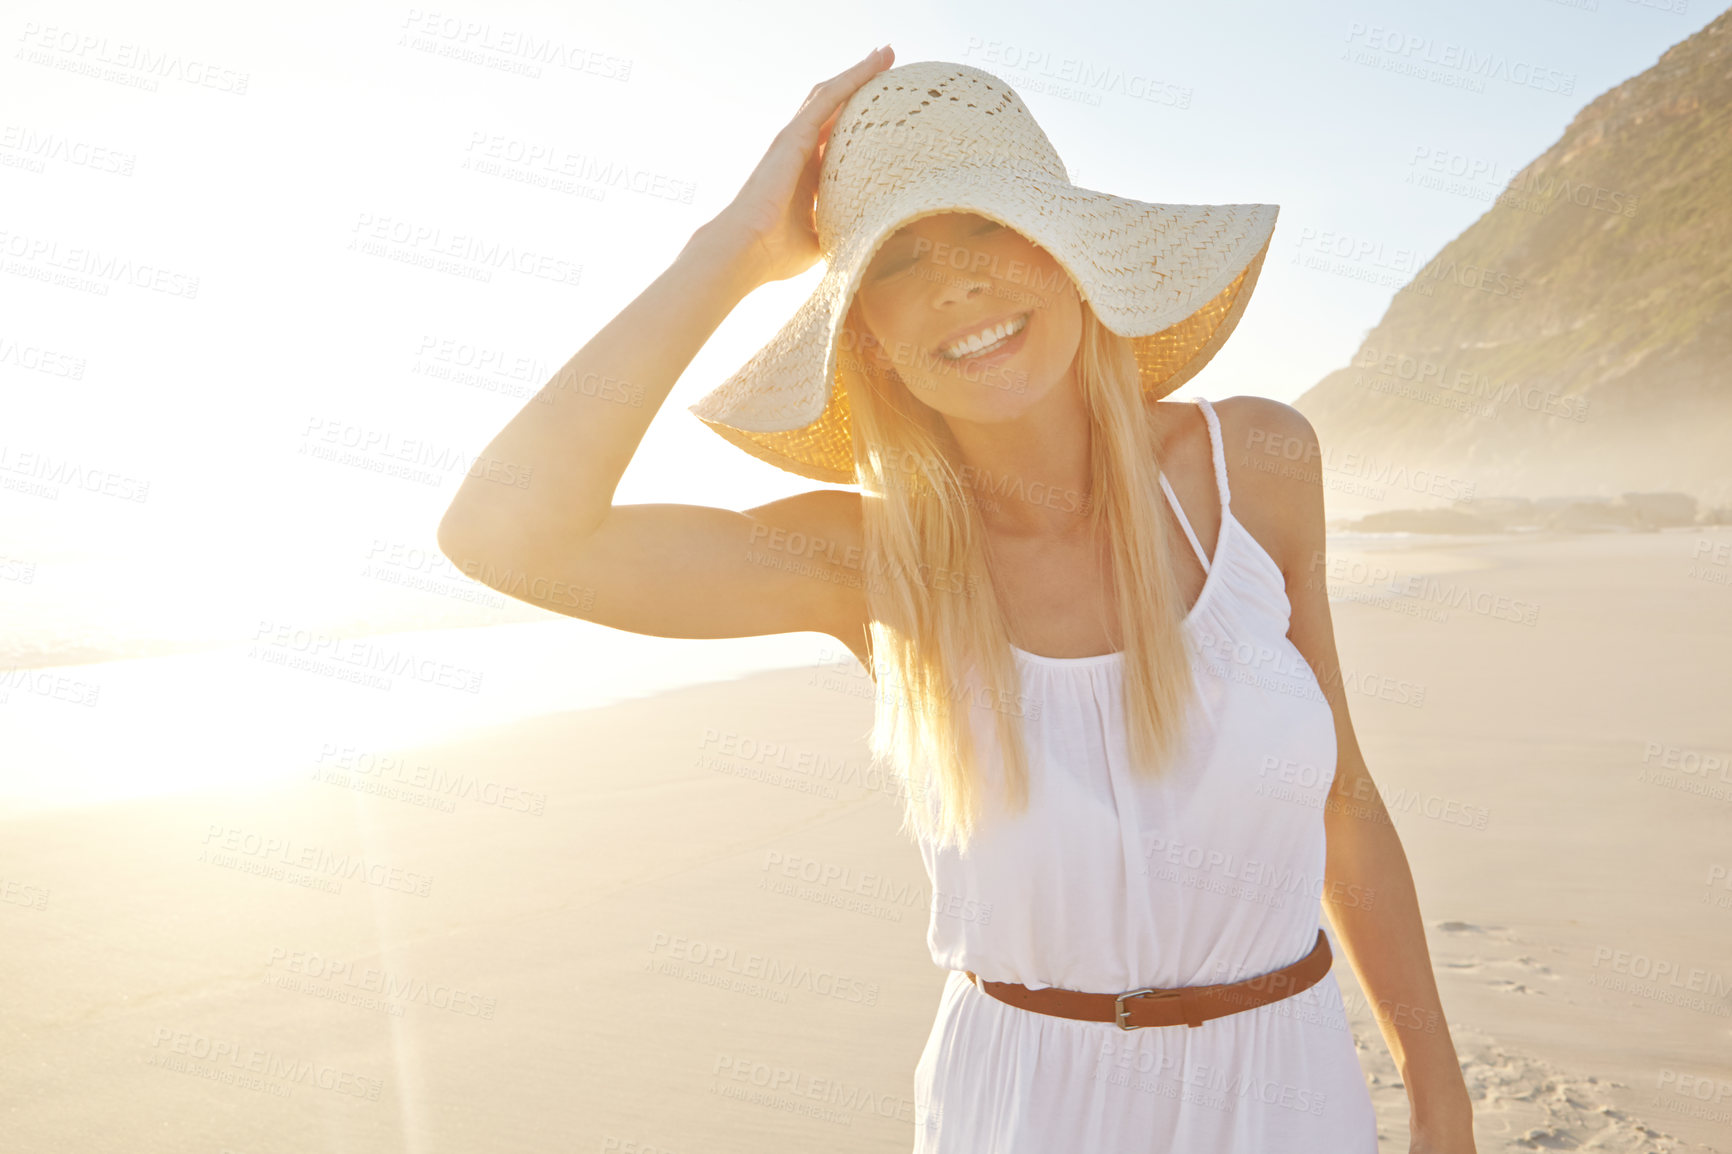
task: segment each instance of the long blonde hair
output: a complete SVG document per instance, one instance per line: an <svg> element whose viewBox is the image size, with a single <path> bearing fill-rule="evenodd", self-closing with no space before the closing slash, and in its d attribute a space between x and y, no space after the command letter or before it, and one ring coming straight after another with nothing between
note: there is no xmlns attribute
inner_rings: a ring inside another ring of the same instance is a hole
<svg viewBox="0 0 1732 1154"><path fill-rule="evenodd" d="M939 413L915 399L897 374L854 350L836 358L850 410L855 465L862 490L862 522L871 653L879 697L870 742L873 763L905 791L902 828L939 844L966 847L983 818L985 776L977 769L977 716L993 714L1007 802L1018 813L1027 809L1029 763L1019 721L1027 710L1006 621L989 574L977 486L962 482L954 439ZM1154 424L1130 342L1104 327L1083 299L1078 381L1090 416L1091 540L1108 543L1119 617L1129 752L1135 774L1154 777L1178 747L1195 687L1180 591L1169 555L1173 540L1163 527ZM851 305L847 322L849 336L868 333Z"/></svg>

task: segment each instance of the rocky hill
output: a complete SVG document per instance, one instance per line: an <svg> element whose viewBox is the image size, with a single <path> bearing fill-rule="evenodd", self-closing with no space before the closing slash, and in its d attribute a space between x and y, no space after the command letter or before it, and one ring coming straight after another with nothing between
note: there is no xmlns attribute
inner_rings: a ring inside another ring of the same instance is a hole
<svg viewBox="0 0 1732 1154"><path fill-rule="evenodd" d="M1331 513L1450 505L1453 498L1620 498L1630 491L1694 496L1705 514L1732 503L1732 16L1730 10L1666 52L1653 67L1588 103L1554 145L1510 180L1490 209L1402 287L1348 366L1331 373L1293 403L1315 424L1322 442ZM1439 479L1422 487L1405 479L1423 475Z"/></svg>

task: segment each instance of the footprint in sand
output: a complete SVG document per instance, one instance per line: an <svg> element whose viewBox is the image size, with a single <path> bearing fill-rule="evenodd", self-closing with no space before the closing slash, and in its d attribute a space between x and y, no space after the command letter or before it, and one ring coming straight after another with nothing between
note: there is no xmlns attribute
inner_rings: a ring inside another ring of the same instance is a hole
<svg viewBox="0 0 1732 1154"><path fill-rule="evenodd" d="M1629 1088L1603 1078L1568 1074L1542 1060L1508 1050L1474 1027L1452 1020L1450 1028L1474 1106L1476 1142L1480 1154L1498 1154L1542 1150L1589 1150L1619 1154L1705 1154L1710 1148L1678 1138L1611 1104L1611 1091ZM1467 947L1468 956L1438 962L1440 968L1485 976L1493 987L1515 995L1545 995L1544 984L1562 979L1536 956L1534 944L1522 942L1505 927L1444 920L1431 926L1445 936L1440 943ZM1392 1154L1407 1152L1409 1107L1404 1085L1370 1014L1361 1004L1350 1012L1350 1023L1377 1117L1380 1148ZM1492 957L1499 942L1511 944L1507 957Z"/></svg>
<svg viewBox="0 0 1732 1154"><path fill-rule="evenodd" d="M1438 959L1438 969L1487 976L1489 985L1503 992L1527 995L1546 995L1546 991L1537 987L1540 981L1554 982L1561 980L1560 976L1530 953L1524 953L1511 957L1484 957L1477 955L1453 959ZM1524 944L1503 926L1483 926L1461 921L1444 921L1435 924L1436 929L1453 934L1473 935L1514 944Z"/></svg>
<svg viewBox="0 0 1732 1154"><path fill-rule="evenodd" d="M1610 1090L1628 1088L1598 1077L1569 1075L1542 1060L1508 1050L1475 1028L1452 1023L1451 1029L1474 1108L1476 1146L1481 1154L1512 1154L1519 1151L1552 1150L1589 1150L1622 1154L1698 1154L1706 1148L1676 1138L1609 1104ZM1408 1111L1406 1091L1371 1023L1353 1022L1361 1061L1366 1068L1383 1151L1406 1151Z"/></svg>

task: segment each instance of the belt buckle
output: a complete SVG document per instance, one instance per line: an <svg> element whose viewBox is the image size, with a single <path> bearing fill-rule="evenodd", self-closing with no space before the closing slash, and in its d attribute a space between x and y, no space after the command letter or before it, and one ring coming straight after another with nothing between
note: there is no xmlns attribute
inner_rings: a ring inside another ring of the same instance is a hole
<svg viewBox="0 0 1732 1154"><path fill-rule="evenodd" d="M1135 997L1160 997L1179 998L1180 992L1176 989L1159 989L1151 987L1127 992L1115 997L1115 1018L1117 1024L1123 1031L1147 1027L1126 1024L1127 1010L1124 1005L1125 999Z"/></svg>

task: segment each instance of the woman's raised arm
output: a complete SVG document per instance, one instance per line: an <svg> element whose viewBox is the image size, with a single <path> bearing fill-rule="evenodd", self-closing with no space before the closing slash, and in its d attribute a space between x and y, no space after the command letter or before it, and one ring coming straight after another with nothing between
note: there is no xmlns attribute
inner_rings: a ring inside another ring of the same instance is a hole
<svg viewBox="0 0 1732 1154"><path fill-rule="evenodd" d="M819 257L812 210L824 144L840 106L860 85L891 62L886 50L815 86L731 203L693 235L672 265L583 346L487 445L441 520L437 538L441 550L469 575L522 600L610 626L663 636L721 637L853 626L847 583L814 574L811 557L784 566L761 552L765 543L787 533L845 525L852 494L820 490L745 513L694 505L615 506L613 495L652 418L699 349L745 294L764 283L796 276ZM527 476L523 486L501 482Z"/></svg>

